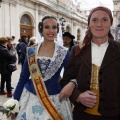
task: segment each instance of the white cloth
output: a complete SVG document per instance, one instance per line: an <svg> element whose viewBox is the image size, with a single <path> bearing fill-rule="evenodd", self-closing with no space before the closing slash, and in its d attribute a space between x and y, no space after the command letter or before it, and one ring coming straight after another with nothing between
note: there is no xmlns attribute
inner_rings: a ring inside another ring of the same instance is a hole
<svg viewBox="0 0 120 120"><path fill-rule="evenodd" d="M19 114L17 116L16 120L51 120L45 110L40 103L39 99L38 99L37 95L35 95L29 92L24 88L21 98L19 102L21 107L20 110ZM61 113L63 115L63 119L66 120L73 120L72 117L72 112L71 105L68 99L63 99L61 102L59 99L59 94L55 95L50 95L50 98L54 104L57 109L58 109L59 113Z"/></svg>
<svg viewBox="0 0 120 120"><path fill-rule="evenodd" d="M55 42L55 49L54 54L52 58L44 57L39 57L43 59L42 60L43 62L41 63L45 63L46 59L50 59L51 61L49 65L49 66L45 72L45 78L44 79L45 81L51 78L58 70L63 62L65 57L66 57L67 51L63 46L57 45L59 44ZM39 51L39 48L41 44L39 44L38 49ZM41 67L44 68L44 66Z"/></svg>
<svg viewBox="0 0 120 120"><path fill-rule="evenodd" d="M106 50L109 44L108 45L108 41L106 42L103 44L102 43L99 47L96 43L95 45L92 41L92 45L91 43L92 47L91 46L92 49L92 64L94 64L98 66L101 66L101 64L103 60Z"/></svg>

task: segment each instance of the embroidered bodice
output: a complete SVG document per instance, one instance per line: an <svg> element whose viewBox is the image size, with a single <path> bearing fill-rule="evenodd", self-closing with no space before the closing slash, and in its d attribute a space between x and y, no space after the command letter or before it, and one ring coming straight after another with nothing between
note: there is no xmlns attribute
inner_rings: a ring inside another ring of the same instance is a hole
<svg viewBox="0 0 120 120"><path fill-rule="evenodd" d="M45 74L46 70L47 69L49 65L51 60L49 58L43 57L39 57L38 59L38 63L40 70L42 74L42 77L45 78Z"/></svg>
<svg viewBox="0 0 120 120"><path fill-rule="evenodd" d="M59 44L55 44L55 50L54 54L52 58L46 57L38 57L38 64L40 68L40 70L42 74L44 81L49 80L47 79L51 79L52 76L57 72L59 68L65 66L61 64L63 64L63 60L65 59L67 52L67 50L63 48L64 47L57 45Z"/></svg>
<svg viewBox="0 0 120 120"><path fill-rule="evenodd" d="M38 65L42 74L43 79L48 93L49 95L53 95L58 94L61 90L61 86L59 82L60 74L62 67L65 67L67 64L69 56L69 52L63 47L59 45L56 42L55 45L55 49L54 54L52 58L46 57L37 57ZM15 97L18 101L20 98L20 96L24 87L30 92L34 94L36 94L36 93L32 80L29 78L30 74L29 70L28 65L27 59L26 58L23 69L21 73L20 79L14 94L14 99ZM34 50L32 47L31 50L28 52L34 52Z"/></svg>

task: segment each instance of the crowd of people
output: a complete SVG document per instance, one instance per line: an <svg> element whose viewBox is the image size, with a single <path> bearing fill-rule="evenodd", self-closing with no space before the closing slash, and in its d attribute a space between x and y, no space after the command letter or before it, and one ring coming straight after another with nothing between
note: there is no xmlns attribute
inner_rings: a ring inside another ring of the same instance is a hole
<svg viewBox="0 0 120 120"><path fill-rule="evenodd" d="M15 42L15 36L9 37L0 37L0 72L1 76L0 87L0 95L6 95L7 93L7 97L11 97L13 96L12 91L14 89L11 85L12 72L13 71L9 70L9 64L17 64L17 60L19 65L20 64L21 64L21 68L22 70L22 66L23 66L26 55L26 50L27 46L29 46L35 44L36 40L36 37L31 37L28 43L28 36L26 35L22 35L20 39L19 38L19 42L17 45ZM6 92L5 89L5 85L6 87Z"/></svg>
<svg viewBox="0 0 120 120"><path fill-rule="evenodd" d="M6 93L8 98L13 96L14 99L19 101L20 109L19 113L15 114L11 114L11 120L20 120L24 119L31 120L93 120L116 120L120 119L120 94L119 90L120 86L120 76L119 72L120 66L120 43L114 40L114 38L110 32L110 28L113 23L113 19L111 11L108 7L99 6L92 9L88 17L88 29L83 40L79 43L75 44L74 42L75 36L68 31L64 32L61 39L63 42L63 46L59 44L55 40L56 36L59 31L59 25L56 18L48 15L42 18L42 19L38 24L38 28L39 34L43 37L43 41L41 41L37 45L35 37L30 38L28 43L28 36L22 35L20 39L18 44L14 48L11 42L13 38L7 37L0 37L0 63L1 84L0 95L5 95ZM19 80L15 89L14 93L12 93L11 82L11 77L12 73L6 69L6 66L11 63L16 63L17 60L21 65L21 71ZM64 73L62 79L59 78L63 67L64 69ZM16 50L18 55L18 61L16 55ZM7 92L5 92L5 82L6 84L6 88ZM5 68L4 72L1 68Z"/></svg>

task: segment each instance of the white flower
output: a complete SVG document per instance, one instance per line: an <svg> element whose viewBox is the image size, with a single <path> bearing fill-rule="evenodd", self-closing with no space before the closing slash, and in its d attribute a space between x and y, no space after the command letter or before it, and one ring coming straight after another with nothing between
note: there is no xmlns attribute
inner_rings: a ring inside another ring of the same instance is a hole
<svg viewBox="0 0 120 120"><path fill-rule="evenodd" d="M3 105L5 111L8 111L9 114L13 113L14 114L19 112L19 102L18 101L13 99L10 99L6 101Z"/></svg>

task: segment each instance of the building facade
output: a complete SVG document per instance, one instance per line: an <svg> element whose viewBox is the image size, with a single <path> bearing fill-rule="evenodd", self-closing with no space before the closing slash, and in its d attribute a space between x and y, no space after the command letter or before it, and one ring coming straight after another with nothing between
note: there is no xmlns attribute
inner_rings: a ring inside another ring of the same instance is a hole
<svg viewBox="0 0 120 120"><path fill-rule="evenodd" d="M115 39L116 40L118 40L120 37L120 0L113 0L114 5L113 16L114 19L113 24L113 31Z"/></svg>
<svg viewBox="0 0 120 120"><path fill-rule="evenodd" d="M29 37L34 36L36 36L38 33L38 24L41 20L43 16L48 15L52 15L58 19L58 23L60 23L59 19L62 17L64 18L66 22L65 23L64 30L69 32L75 36L77 38L74 40L82 40L85 34L85 32L87 28L87 21L86 17L85 17L78 12L77 11L76 6L74 6L72 0L30 0L2 0L1 6L0 9L0 37L3 36L15 36L16 38L16 43L22 34L25 34L29 36Z"/></svg>

